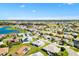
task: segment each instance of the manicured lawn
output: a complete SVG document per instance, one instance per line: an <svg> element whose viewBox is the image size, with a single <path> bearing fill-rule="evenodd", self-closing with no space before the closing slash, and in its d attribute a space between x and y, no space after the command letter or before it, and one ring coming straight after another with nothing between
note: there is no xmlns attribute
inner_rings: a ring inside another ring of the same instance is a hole
<svg viewBox="0 0 79 59"><path fill-rule="evenodd" d="M24 54L26 55L30 55L39 51L38 47L30 45L31 48L28 53Z"/></svg>
<svg viewBox="0 0 79 59"><path fill-rule="evenodd" d="M6 55L13 55L16 51L18 48L16 48L20 46L18 45L16 45L14 46L9 49L9 53Z"/></svg>
<svg viewBox="0 0 79 59"><path fill-rule="evenodd" d="M6 55L14 54L17 50L19 48L27 44L18 44L20 45L15 45L13 46L9 49L9 53ZM27 46L29 45L28 43Z"/></svg>
<svg viewBox="0 0 79 59"><path fill-rule="evenodd" d="M32 45L28 45L31 47L30 51L25 55L30 55L39 51L43 52L44 54L44 52L40 50L47 45L49 44L45 44L45 45L41 47L37 47ZM45 55L46 55L46 54L45 53Z"/></svg>
<svg viewBox="0 0 79 59"><path fill-rule="evenodd" d="M79 35L78 33L78 37L79 39Z"/></svg>

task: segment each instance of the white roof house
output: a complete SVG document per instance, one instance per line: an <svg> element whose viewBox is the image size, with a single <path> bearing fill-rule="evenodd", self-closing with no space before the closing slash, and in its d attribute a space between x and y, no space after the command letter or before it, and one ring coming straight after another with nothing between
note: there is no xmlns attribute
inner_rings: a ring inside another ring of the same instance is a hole
<svg viewBox="0 0 79 59"><path fill-rule="evenodd" d="M27 36L31 36L32 34L33 33L29 32L25 34L27 34Z"/></svg>
<svg viewBox="0 0 79 59"><path fill-rule="evenodd" d="M67 39L72 39L74 37L71 35L64 35L64 38Z"/></svg>
<svg viewBox="0 0 79 59"><path fill-rule="evenodd" d="M46 43L41 40L38 40L32 43L32 44L36 46L44 46L45 44Z"/></svg>
<svg viewBox="0 0 79 59"><path fill-rule="evenodd" d="M20 33L17 35L21 36L21 34L24 38L25 36L25 34L24 33Z"/></svg>
<svg viewBox="0 0 79 59"><path fill-rule="evenodd" d="M30 34L26 34L29 36L27 36L23 33L18 34L20 37L22 35L23 36L22 39L23 43L30 43L28 42L32 41L32 37L30 36L28 35Z"/></svg>
<svg viewBox="0 0 79 59"><path fill-rule="evenodd" d="M52 43L42 49L46 50L44 51L55 53L55 52L59 52L60 50L60 48L58 48L56 43Z"/></svg>
<svg viewBox="0 0 79 59"><path fill-rule="evenodd" d="M5 44L2 42L0 42L0 45Z"/></svg>
<svg viewBox="0 0 79 59"><path fill-rule="evenodd" d="M41 52L37 52L33 54L30 55L33 56L44 56Z"/></svg>
<svg viewBox="0 0 79 59"><path fill-rule="evenodd" d="M67 39L62 39L67 43L70 41Z"/></svg>
<svg viewBox="0 0 79 59"><path fill-rule="evenodd" d="M32 41L32 37L28 36L30 37L25 37L21 40L23 40L23 43L30 43L28 42Z"/></svg>
<svg viewBox="0 0 79 59"><path fill-rule="evenodd" d="M56 41L58 41L62 39L58 37L51 37Z"/></svg>
<svg viewBox="0 0 79 59"><path fill-rule="evenodd" d="M28 39L30 41L32 41L32 37L29 36Z"/></svg>
<svg viewBox="0 0 79 59"><path fill-rule="evenodd" d="M79 35L76 33L71 34L74 36L75 35Z"/></svg>
<svg viewBox="0 0 79 59"><path fill-rule="evenodd" d="M52 37L48 35L43 35L45 39L52 40Z"/></svg>
<svg viewBox="0 0 79 59"><path fill-rule="evenodd" d="M77 39L78 33L72 33L72 35L75 39L76 37Z"/></svg>

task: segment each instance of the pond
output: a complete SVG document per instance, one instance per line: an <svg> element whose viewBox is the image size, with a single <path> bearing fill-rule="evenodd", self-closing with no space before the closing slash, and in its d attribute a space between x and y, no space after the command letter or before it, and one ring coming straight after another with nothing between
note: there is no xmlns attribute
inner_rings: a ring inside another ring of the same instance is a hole
<svg viewBox="0 0 79 59"><path fill-rule="evenodd" d="M18 33L20 31L16 30L11 30L7 29L11 27L9 26L3 26L5 27L1 27L0 30L0 34L7 34L14 33Z"/></svg>

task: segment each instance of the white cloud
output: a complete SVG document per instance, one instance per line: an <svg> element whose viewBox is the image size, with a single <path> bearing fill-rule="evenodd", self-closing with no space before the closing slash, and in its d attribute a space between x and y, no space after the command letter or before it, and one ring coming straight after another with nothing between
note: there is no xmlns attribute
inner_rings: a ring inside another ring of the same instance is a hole
<svg viewBox="0 0 79 59"><path fill-rule="evenodd" d="M69 5L75 4L73 3L66 3Z"/></svg>
<svg viewBox="0 0 79 59"><path fill-rule="evenodd" d="M64 5L72 5L76 3L68 2L70 3L64 3Z"/></svg>

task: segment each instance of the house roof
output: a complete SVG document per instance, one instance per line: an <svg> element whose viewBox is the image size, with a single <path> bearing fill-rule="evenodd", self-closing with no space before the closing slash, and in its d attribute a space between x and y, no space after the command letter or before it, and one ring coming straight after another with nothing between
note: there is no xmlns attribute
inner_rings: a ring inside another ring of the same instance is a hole
<svg viewBox="0 0 79 59"><path fill-rule="evenodd" d="M61 49L57 47L56 43L52 43L47 46L42 49L49 51L50 52L56 53L54 52L59 52L60 50Z"/></svg>
<svg viewBox="0 0 79 59"><path fill-rule="evenodd" d="M41 52L37 52L31 55L32 56L44 56Z"/></svg>
<svg viewBox="0 0 79 59"><path fill-rule="evenodd" d="M74 37L71 35L64 35L64 38L68 39L72 39Z"/></svg>
<svg viewBox="0 0 79 59"><path fill-rule="evenodd" d="M7 47L3 47L5 48L0 48L0 54L3 54L8 53L9 48Z"/></svg>
<svg viewBox="0 0 79 59"><path fill-rule="evenodd" d="M2 42L0 42L0 45L5 44Z"/></svg>
<svg viewBox="0 0 79 59"><path fill-rule="evenodd" d="M32 43L33 44L34 44L38 46L43 46L45 44L42 40L38 40Z"/></svg>
<svg viewBox="0 0 79 59"><path fill-rule="evenodd" d="M19 49L17 49L16 53L19 55L23 55L28 52L28 50L31 48L28 46L24 46L20 47Z"/></svg>

